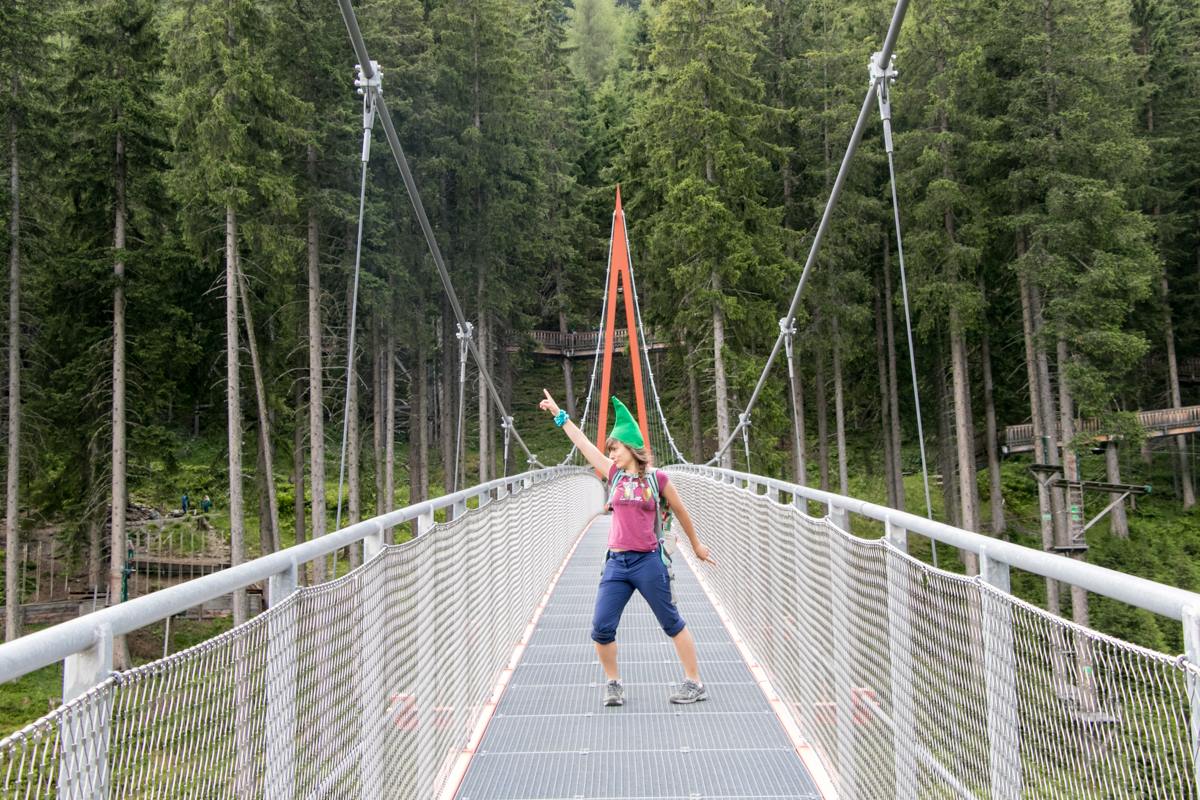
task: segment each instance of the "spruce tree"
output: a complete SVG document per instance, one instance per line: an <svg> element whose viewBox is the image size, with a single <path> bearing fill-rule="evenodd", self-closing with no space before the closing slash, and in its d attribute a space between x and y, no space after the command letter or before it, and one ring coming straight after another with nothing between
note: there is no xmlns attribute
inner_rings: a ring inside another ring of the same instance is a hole
<svg viewBox="0 0 1200 800"><path fill-rule="evenodd" d="M764 103L763 80L753 71L754 59L762 46L765 15L759 6L737 0L667 0L651 22L651 72L628 147L645 159L644 170L631 190L645 236L648 257L669 288L663 299L672 298L689 331L711 333L718 440L725 442L731 431L730 393L735 390L746 392L756 370L743 357L769 339L778 306L773 287L780 287L785 270L778 232L779 212L763 197L762 185L770 167L762 144L771 109ZM727 449L722 464L733 463ZM651 196L660 201L647 209Z"/></svg>
<svg viewBox="0 0 1200 800"><path fill-rule="evenodd" d="M276 65L270 60L276 51L269 46L275 31L274 5L237 0L196 4L175 8L170 17L169 60L174 80L170 90L175 115L174 148L169 186L185 211L181 217L195 253L212 268L211 252L222 252L225 317L229 492L232 561L238 564L244 557L245 538L242 476L238 288L241 261L260 255L268 258L280 252L274 223L279 215L293 215L296 205L295 181L281 163L286 144L300 138L296 123L304 105L275 77ZM235 599L235 620L246 616L244 592Z"/></svg>

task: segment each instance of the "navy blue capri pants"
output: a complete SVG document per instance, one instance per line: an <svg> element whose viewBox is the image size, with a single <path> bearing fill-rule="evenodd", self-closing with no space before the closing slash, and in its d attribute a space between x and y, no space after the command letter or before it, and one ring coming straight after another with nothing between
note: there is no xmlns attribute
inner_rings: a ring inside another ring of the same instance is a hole
<svg viewBox="0 0 1200 800"><path fill-rule="evenodd" d="M599 645L613 643L622 613L634 590L638 590L648 603L665 633L672 638L684 630L685 622L680 615L672 596L670 571L656 550L648 552L624 551L608 553L596 600L591 636Z"/></svg>

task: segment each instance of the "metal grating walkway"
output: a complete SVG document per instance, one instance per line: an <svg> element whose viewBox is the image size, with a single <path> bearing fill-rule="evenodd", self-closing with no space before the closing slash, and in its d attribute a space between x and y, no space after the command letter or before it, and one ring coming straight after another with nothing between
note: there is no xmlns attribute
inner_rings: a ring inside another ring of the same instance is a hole
<svg viewBox="0 0 1200 800"><path fill-rule="evenodd" d="M683 674L671 642L662 632L644 600L636 592L622 618L617 640L626 698L624 707L604 708L600 703L604 676L589 637L591 614L607 539L609 518L600 516L584 536L557 585L474 756L457 795L460 800L575 798L776 798L820 799L815 785L685 560L675 559L676 599L697 643L701 672L711 699L691 706L673 706L666 699Z"/></svg>

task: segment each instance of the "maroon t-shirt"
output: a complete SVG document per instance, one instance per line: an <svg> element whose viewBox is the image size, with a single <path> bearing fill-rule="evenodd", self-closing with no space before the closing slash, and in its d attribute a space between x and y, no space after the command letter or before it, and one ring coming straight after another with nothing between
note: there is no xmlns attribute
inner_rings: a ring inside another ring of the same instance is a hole
<svg viewBox="0 0 1200 800"><path fill-rule="evenodd" d="M609 472L609 492L615 484L617 489L612 499L612 521L608 543L609 549L645 552L654 551L658 545L655 529L655 516L658 511L657 499L653 496L654 488L648 479L627 474L621 475L621 471L614 463ZM670 479L665 472L656 470L656 478L660 491L664 491Z"/></svg>

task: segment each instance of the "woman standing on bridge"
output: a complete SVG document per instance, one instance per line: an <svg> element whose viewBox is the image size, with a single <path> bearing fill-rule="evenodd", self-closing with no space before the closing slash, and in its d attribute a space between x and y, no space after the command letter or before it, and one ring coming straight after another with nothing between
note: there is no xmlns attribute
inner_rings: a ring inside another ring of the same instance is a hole
<svg viewBox="0 0 1200 800"><path fill-rule="evenodd" d="M654 469L640 430L631 414L616 397L612 397L615 421L606 443L605 456L565 414L546 390L539 407L554 414L556 422L593 467L608 477L612 518L605 565L597 596L591 634L607 679L603 701L605 706L622 706L624 692L618 669L615 635L623 611L636 588L648 602L664 632L671 637L686 675L681 687L669 698L672 703L687 704L708 698L700 677L694 640L675 604L670 584L669 557L658 534L659 503L665 501L667 508L677 516L698 559L714 564L708 548L699 541L687 511L665 472Z"/></svg>

